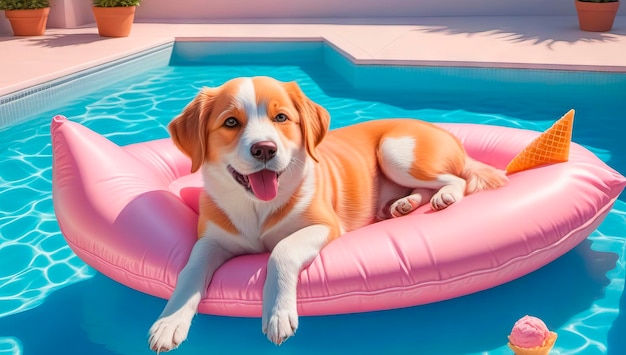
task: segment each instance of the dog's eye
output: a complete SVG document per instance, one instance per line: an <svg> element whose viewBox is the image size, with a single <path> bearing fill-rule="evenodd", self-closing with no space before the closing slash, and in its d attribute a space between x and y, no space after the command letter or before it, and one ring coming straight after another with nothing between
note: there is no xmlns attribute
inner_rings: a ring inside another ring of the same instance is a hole
<svg viewBox="0 0 626 355"><path fill-rule="evenodd" d="M274 119L275 122L284 122L288 120L288 119L287 115L283 114L284 113L280 113L276 115Z"/></svg>
<svg viewBox="0 0 626 355"><path fill-rule="evenodd" d="M239 123L237 119L233 117L230 117L225 120L224 125L225 126L230 128L235 127L239 125Z"/></svg>

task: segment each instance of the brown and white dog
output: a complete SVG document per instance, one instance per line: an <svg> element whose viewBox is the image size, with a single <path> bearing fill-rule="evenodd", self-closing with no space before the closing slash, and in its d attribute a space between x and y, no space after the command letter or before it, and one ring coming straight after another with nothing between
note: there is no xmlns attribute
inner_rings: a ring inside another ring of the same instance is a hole
<svg viewBox="0 0 626 355"><path fill-rule="evenodd" d="M186 265L180 273L175 290L159 318L150 329L149 344L156 352L172 350L186 339L192 319L216 269L230 258L241 254L270 252L263 294L262 329L270 341L280 344L293 334L298 326L297 299L296 290L299 274L329 242L347 232L384 218L402 216L429 201L432 209L441 210L462 199L464 195L505 185L507 178L503 172L468 157L459 141L448 132L431 124L413 119L394 119L366 122L328 132L330 118L326 110L306 97L296 83L283 83L267 77L234 79L217 88L205 88L168 127L174 142L192 161L192 172L201 170L205 185L200 197L199 236Z"/></svg>

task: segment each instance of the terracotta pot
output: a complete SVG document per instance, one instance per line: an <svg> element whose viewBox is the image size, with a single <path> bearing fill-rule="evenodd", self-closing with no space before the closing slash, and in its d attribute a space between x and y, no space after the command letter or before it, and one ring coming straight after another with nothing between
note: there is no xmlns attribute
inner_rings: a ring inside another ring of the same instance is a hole
<svg viewBox="0 0 626 355"><path fill-rule="evenodd" d="M577 10L580 29L584 31L599 32L605 32L611 30L619 7L619 2L598 3L586 2L575 0L575 4Z"/></svg>
<svg viewBox="0 0 626 355"><path fill-rule="evenodd" d="M15 10L5 10L5 15L10 23L15 36L39 36L44 35L46 28L50 8L43 8L39 9Z"/></svg>
<svg viewBox="0 0 626 355"><path fill-rule="evenodd" d="M136 6L129 6L127 7L92 7L98 30L99 35L105 37L126 37L130 34L134 19Z"/></svg>

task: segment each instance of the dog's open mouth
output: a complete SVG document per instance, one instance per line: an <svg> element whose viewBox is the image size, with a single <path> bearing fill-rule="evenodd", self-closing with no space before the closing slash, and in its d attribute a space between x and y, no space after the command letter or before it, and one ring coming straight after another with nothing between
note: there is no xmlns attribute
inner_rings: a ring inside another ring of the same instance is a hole
<svg viewBox="0 0 626 355"><path fill-rule="evenodd" d="M263 201L268 201L272 200L276 197L278 189L278 178L281 174L272 170L264 169L248 175L244 175L235 170L232 166L228 165L228 170L236 181L253 194L254 196Z"/></svg>

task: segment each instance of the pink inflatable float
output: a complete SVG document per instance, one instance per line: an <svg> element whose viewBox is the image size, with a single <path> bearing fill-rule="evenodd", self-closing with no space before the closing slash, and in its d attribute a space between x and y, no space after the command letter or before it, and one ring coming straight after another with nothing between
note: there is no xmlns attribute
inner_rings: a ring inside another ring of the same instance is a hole
<svg viewBox="0 0 626 355"><path fill-rule="evenodd" d="M466 197L460 204L432 214L426 206L407 216L377 223L349 233L329 244L300 276L298 290L299 312L303 315L349 313L418 305L451 298L483 290L512 280L537 269L570 250L587 237L602 221L626 184L626 180L583 147L572 143L568 162L549 165L512 174L508 186ZM196 240L198 193L202 183L198 174L189 175L191 161L176 149L169 138L121 147L81 125L58 115L52 120L53 161L53 195L55 210L62 232L73 251L95 269L125 285L155 296L168 298ZM238 316L260 316L267 254L240 256L226 263L217 271L199 308L202 313ZM540 133L503 127L465 124L441 124L461 139L469 155L502 169Z"/></svg>

